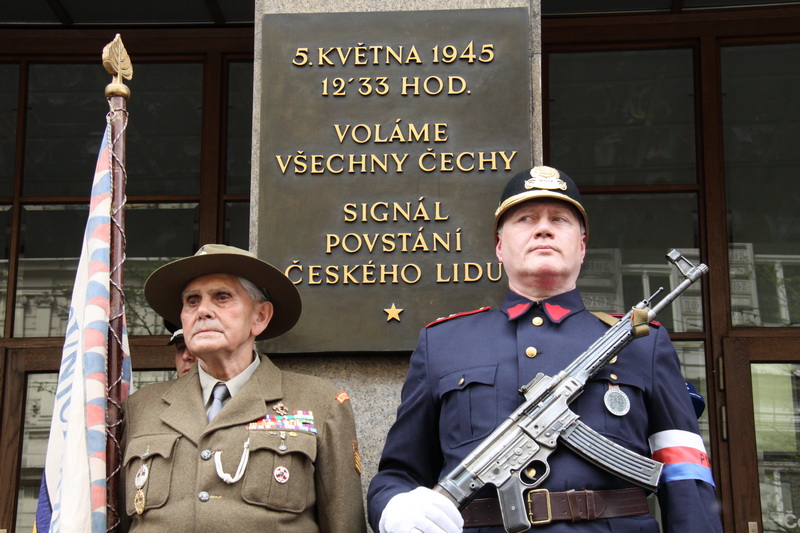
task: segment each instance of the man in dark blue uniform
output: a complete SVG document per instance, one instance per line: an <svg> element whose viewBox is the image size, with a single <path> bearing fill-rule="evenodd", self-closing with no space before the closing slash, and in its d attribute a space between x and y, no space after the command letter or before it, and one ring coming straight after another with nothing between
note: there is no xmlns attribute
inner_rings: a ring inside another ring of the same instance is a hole
<svg viewBox="0 0 800 533"><path fill-rule="evenodd" d="M423 329L411 360L395 422L388 435L378 472L371 483L368 495L369 518L373 530L379 533L476 531L498 533L504 531L494 488L490 486L460 513L448 499L430 489L444 475L452 470L524 400L518 390L540 372L551 376L561 371L610 327L585 308L576 286L588 238L588 222L576 185L567 175L549 167L535 167L514 176L505 187L495 216L496 252L508 277L509 289L499 309L484 308L438 320ZM584 423L623 447L665 463L658 492L665 533L698 533L721 532L709 462L675 350L664 327L652 323L649 335L635 340L586 384L583 394L570 405ZM550 491L533 497L535 518L540 518L549 498L553 521L534 528L550 532L659 532L659 525L649 513L644 491L592 464L561 445L550 457L550 474L538 488ZM603 403L608 390L622 391L629 407Z"/></svg>

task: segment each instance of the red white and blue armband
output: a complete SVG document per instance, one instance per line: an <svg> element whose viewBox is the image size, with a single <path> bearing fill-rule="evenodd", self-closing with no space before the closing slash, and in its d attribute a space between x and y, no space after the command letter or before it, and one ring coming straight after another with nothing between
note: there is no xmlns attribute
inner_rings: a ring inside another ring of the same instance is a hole
<svg viewBox="0 0 800 533"><path fill-rule="evenodd" d="M701 436L693 432L680 430L669 430L656 433L648 437L653 459L663 463L664 465L661 476L661 482L667 482L693 479L703 481L715 487L706 449Z"/></svg>

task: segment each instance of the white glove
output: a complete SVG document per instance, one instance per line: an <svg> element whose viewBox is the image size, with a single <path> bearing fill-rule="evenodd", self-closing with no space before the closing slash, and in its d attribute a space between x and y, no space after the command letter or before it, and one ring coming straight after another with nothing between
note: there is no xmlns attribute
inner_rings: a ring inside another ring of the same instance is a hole
<svg viewBox="0 0 800 533"><path fill-rule="evenodd" d="M428 533L462 533L464 521L455 505L443 495L424 487L419 487L409 492L401 493L391 498L383 511L379 525L380 533L409 533L413 532Z"/></svg>

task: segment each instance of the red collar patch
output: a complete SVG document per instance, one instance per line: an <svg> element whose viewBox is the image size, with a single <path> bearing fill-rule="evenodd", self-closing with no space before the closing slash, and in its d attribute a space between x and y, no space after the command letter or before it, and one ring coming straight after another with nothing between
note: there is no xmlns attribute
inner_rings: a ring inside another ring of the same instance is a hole
<svg viewBox="0 0 800 533"><path fill-rule="evenodd" d="M507 309L507 313L510 320L515 319L525 313L529 309L532 304L530 303L520 303L511 307Z"/></svg>
<svg viewBox="0 0 800 533"><path fill-rule="evenodd" d="M557 322L559 321L571 312L571 311L560 306L555 304L545 303L544 306L546 311L548 315L553 321Z"/></svg>

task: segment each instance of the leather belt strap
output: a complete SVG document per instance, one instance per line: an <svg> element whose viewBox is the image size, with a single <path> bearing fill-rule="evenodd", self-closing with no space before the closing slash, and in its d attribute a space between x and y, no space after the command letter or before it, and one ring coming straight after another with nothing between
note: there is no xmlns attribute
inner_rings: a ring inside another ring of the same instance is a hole
<svg viewBox="0 0 800 533"><path fill-rule="evenodd" d="M558 492L552 492L542 489L529 491L525 498L529 519L534 527L556 521L579 521L634 516L649 513L645 490L638 488L594 491L590 490ZM483 527L503 525L499 501L495 498L486 498L472 500L461 512L465 522L464 527Z"/></svg>

